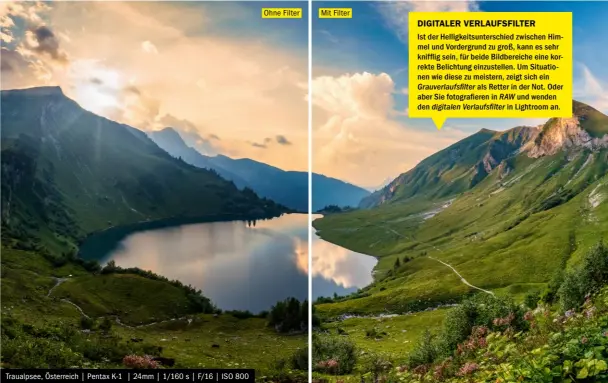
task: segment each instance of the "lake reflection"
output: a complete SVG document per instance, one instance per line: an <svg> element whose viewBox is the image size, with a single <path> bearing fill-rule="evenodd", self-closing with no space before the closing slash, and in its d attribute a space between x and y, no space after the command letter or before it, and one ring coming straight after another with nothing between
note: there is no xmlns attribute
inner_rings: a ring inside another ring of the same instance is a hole
<svg viewBox="0 0 608 383"><path fill-rule="evenodd" d="M366 255L354 252L326 241L317 236L313 227L312 259L313 269L313 299L323 296L327 297L335 295L346 295L366 286L373 281L372 271L377 262L376 258ZM313 215L313 219L320 218L320 215Z"/></svg>
<svg viewBox="0 0 608 383"><path fill-rule="evenodd" d="M113 259L121 267L138 267L197 287L219 307L225 310L248 310L255 312L268 309L278 301L292 296L302 300L306 299L308 290L307 273L297 266L299 260L307 254L306 244L294 238L287 228L297 221L306 226L307 215L285 215L276 219L255 222L255 225L240 221L193 224L139 232L130 235L122 241L115 251L103 258L104 263Z"/></svg>
<svg viewBox="0 0 608 383"><path fill-rule="evenodd" d="M308 296L308 216L304 214L288 214L278 218L250 223L239 221L190 224L131 233L99 261L103 264L113 259L120 267L138 267L197 287L220 308L226 310L247 310L257 312L268 309L278 301L292 296L304 301ZM347 294L370 283L372 279L371 271L376 263L375 258L355 253L322 240L313 234L313 297Z"/></svg>

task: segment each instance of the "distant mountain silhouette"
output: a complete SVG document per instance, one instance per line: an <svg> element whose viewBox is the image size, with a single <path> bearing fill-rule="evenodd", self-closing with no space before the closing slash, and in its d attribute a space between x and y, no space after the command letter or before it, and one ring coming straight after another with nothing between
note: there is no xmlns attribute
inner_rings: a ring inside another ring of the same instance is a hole
<svg viewBox="0 0 608 383"><path fill-rule="evenodd" d="M290 208L302 211L308 211L308 172L286 171L248 158L236 159L221 155L213 156L203 155L195 149L187 145L177 131L169 127L162 130L149 133L150 138L159 146L175 157L181 158L186 162L195 166L214 170L221 176L232 181L240 188L249 187L261 196L271 199ZM357 206L362 199L370 194L367 190L340 180L313 173L312 180L313 211L317 211L328 205L347 206Z"/></svg>

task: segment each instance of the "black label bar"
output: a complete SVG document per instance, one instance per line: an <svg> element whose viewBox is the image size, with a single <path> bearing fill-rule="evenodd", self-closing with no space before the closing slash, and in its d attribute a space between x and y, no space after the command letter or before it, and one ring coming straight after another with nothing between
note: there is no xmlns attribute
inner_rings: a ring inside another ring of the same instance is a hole
<svg viewBox="0 0 608 383"><path fill-rule="evenodd" d="M136 370L130 369L9 369L5 368L1 371L0 382L5 383L44 382L121 382L154 382L177 383L187 382L191 383L216 382L236 382L251 383L255 382L255 370L251 369L165 369L161 370L147 369Z"/></svg>

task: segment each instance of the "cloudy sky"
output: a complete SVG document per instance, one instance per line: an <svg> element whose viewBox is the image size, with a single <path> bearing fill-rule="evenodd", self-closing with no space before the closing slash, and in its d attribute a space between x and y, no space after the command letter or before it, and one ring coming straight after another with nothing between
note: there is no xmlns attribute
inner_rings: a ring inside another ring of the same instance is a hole
<svg viewBox="0 0 608 383"><path fill-rule="evenodd" d="M67 95L91 111L147 131L170 126L177 128L190 144L204 153L253 158L287 170L307 170L307 92L308 38L306 2L120 2L4 3L0 3L2 50L2 89L59 84ZM600 2L439 2L435 1L347 2L313 2L312 58L313 62L313 171L373 189L417 164L421 159L482 128L502 130L523 124L539 124L543 120L483 119L448 119L440 132L429 119L411 119L407 117L408 88L408 11L573 11L574 53L574 97L608 113L608 50L602 48L608 35L608 4ZM260 18L261 7L303 7L303 19L273 20ZM353 19L317 19L318 7L353 7Z"/></svg>
<svg viewBox="0 0 608 383"><path fill-rule="evenodd" d="M536 125L545 120L483 119L448 119L439 132L430 119L411 119L407 117L408 91L408 51L407 40L409 11L531 12L548 11L573 12L574 97L608 113L608 50L604 49L608 32L608 2L478 2L396 1L391 2L313 2L313 15L317 15L319 7L353 7L353 19L320 19L313 17L312 45L313 53L313 170L350 181L365 187L375 187L409 169L424 158L458 140L483 128L502 130L519 125Z"/></svg>
<svg viewBox="0 0 608 383"><path fill-rule="evenodd" d="M307 170L307 74L308 57L307 2L273 3L112 2L10 3L1 2L0 19L2 46L2 90L47 85L60 85L66 95L93 112L144 130L155 130L170 126L179 129L191 145L207 154L220 153L234 157L248 157L289 170ZM269 7L300 7L305 10L303 19L276 20L262 19L260 8Z"/></svg>

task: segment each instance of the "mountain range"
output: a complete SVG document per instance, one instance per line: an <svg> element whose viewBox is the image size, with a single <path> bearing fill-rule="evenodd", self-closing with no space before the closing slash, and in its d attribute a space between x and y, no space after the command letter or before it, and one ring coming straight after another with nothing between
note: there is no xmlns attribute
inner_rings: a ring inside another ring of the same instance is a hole
<svg viewBox="0 0 608 383"><path fill-rule="evenodd" d="M201 168L212 169L225 179L233 181L240 188L249 187L261 196L268 198L290 208L303 212L308 211L308 173L299 171L287 171L247 158L233 159L223 155L207 156L188 146L176 130L169 127L162 130L149 133L150 138L171 155L193 165ZM317 211L329 205L346 206L357 206L362 199L370 194L367 190L340 180L313 173L312 178L312 205L313 211Z"/></svg>
<svg viewBox="0 0 608 383"><path fill-rule="evenodd" d="M569 118L552 118L543 125L534 127L518 127L501 132L484 129L425 159L409 171L400 175L383 188L366 197L360 202L359 207L366 208L374 207L387 203L402 202L417 196L432 200L447 198L471 189L486 178L495 168L501 166L502 174L517 170L509 160L521 153L525 156L532 158L555 155L565 149L579 152L585 149L596 151L608 148L608 122L605 115L591 107L573 100L573 116Z"/></svg>
<svg viewBox="0 0 608 383"><path fill-rule="evenodd" d="M453 302L480 289L499 294L513 294L522 299L525 294L543 291L559 285L560 272L578 264L586 252L602 240L608 240L608 116L585 104L573 100L572 117L549 119L545 124L534 127L517 127L501 132L484 129L423 160L415 167L400 175L384 188L363 199L356 211L329 215L312 223L322 238L357 252L376 256L379 260L375 273L376 282L354 299L319 305L320 312L333 315L348 313L407 312ZM400 267L396 268L397 260L402 260Z"/></svg>
<svg viewBox="0 0 608 383"><path fill-rule="evenodd" d="M17 241L21 247L44 246L50 251L58 251L75 246L75 241L89 233L113 226L178 217L231 217L262 218L276 216L288 210L275 202L257 196L250 188L240 190L235 184L222 178L215 172L191 165L170 155L158 146L142 131L101 117L83 109L77 103L65 96L59 87L42 87L1 92L2 113L1 117L2 158L1 191L3 239Z"/></svg>

